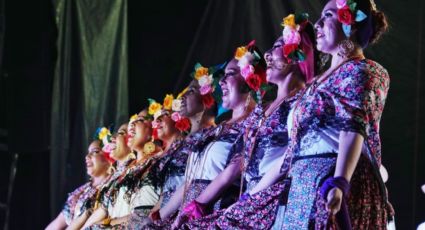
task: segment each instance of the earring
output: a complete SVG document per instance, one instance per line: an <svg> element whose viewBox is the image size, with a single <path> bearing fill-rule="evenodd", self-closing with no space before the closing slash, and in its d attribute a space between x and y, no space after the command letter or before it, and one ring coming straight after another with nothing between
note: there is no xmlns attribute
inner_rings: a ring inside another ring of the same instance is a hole
<svg viewBox="0 0 425 230"><path fill-rule="evenodd" d="M346 39L342 41L341 41L338 47L339 49L338 56L343 57L341 58L346 58L353 52L354 48L354 44L351 40L347 39Z"/></svg>
<svg viewBox="0 0 425 230"><path fill-rule="evenodd" d="M251 93L249 93L244 106L244 111L248 111L247 110L250 104L251 98Z"/></svg>

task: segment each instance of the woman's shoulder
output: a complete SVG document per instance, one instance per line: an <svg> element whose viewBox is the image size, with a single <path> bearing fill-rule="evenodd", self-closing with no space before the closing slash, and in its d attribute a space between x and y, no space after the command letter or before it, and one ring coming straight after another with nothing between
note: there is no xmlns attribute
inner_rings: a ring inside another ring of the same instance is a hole
<svg viewBox="0 0 425 230"><path fill-rule="evenodd" d="M364 59L360 60L352 60L348 62L341 66L339 72L346 73L350 73L354 75L360 75L372 77L377 77L377 76L381 77L388 78L388 72L382 65L375 61L370 59Z"/></svg>

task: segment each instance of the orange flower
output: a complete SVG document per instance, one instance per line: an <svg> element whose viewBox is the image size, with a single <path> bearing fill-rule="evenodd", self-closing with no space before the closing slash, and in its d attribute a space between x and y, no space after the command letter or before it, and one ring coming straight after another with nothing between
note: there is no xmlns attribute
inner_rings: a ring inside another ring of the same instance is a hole
<svg viewBox="0 0 425 230"><path fill-rule="evenodd" d="M198 80L203 76L206 75L208 75L208 68L202 67L198 67L200 68L196 69L195 75L195 79Z"/></svg>
<svg viewBox="0 0 425 230"><path fill-rule="evenodd" d="M164 97L163 105L164 109L169 110L171 110L172 106L172 101L173 103L174 98L172 94L167 94L165 98Z"/></svg>
<svg viewBox="0 0 425 230"><path fill-rule="evenodd" d="M240 58L244 56L247 51L248 51L246 47L242 46L240 48L239 46L236 50L235 55L235 59L239 60Z"/></svg>

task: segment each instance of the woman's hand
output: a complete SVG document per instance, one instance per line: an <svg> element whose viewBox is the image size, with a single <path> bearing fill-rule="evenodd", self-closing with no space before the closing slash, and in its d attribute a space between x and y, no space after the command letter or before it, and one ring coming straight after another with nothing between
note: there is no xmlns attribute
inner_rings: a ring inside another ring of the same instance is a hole
<svg viewBox="0 0 425 230"><path fill-rule="evenodd" d="M333 215L334 215L340 210L342 201L343 199L343 194L342 190L336 187L330 189L327 196L326 210Z"/></svg>
<svg viewBox="0 0 425 230"><path fill-rule="evenodd" d="M182 212L184 213L179 214L176 219L173 223L171 227L172 230L175 230L180 228L180 226L186 222L187 222L188 218L186 214L186 213Z"/></svg>

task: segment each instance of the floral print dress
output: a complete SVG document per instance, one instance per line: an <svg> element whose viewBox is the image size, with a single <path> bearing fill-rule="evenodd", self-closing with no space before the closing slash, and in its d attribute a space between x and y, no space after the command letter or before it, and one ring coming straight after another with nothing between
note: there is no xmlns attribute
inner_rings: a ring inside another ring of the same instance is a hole
<svg viewBox="0 0 425 230"><path fill-rule="evenodd" d="M289 148L293 158L289 176L293 178L286 209L284 214L283 229L325 229L329 217L325 207L325 202L319 194L320 187L324 180L332 176L335 168L339 144L339 134L342 130L361 134L364 138L361 157L358 163L351 181L351 188L348 200L349 211L353 229L385 229L386 225L388 208L385 187L378 172L381 156L381 146L379 134L379 125L389 87L389 77L387 71L376 62L366 59L362 60L353 60L346 62L320 83L315 82L306 90L289 115L288 120L291 140Z"/></svg>
<svg viewBox="0 0 425 230"><path fill-rule="evenodd" d="M292 105L297 96L284 100L280 106L267 117L264 114L264 109L259 104L245 121L246 127L245 133L244 164L246 167L243 174L245 183L245 192L249 192L258 182L285 153L288 143L287 118ZM258 193L247 200L238 202L226 210L220 210L211 215L188 222L181 228L190 229L269 229L274 223L279 208L284 210L284 206L279 207L279 198L285 188L284 183L280 183L264 191Z"/></svg>

